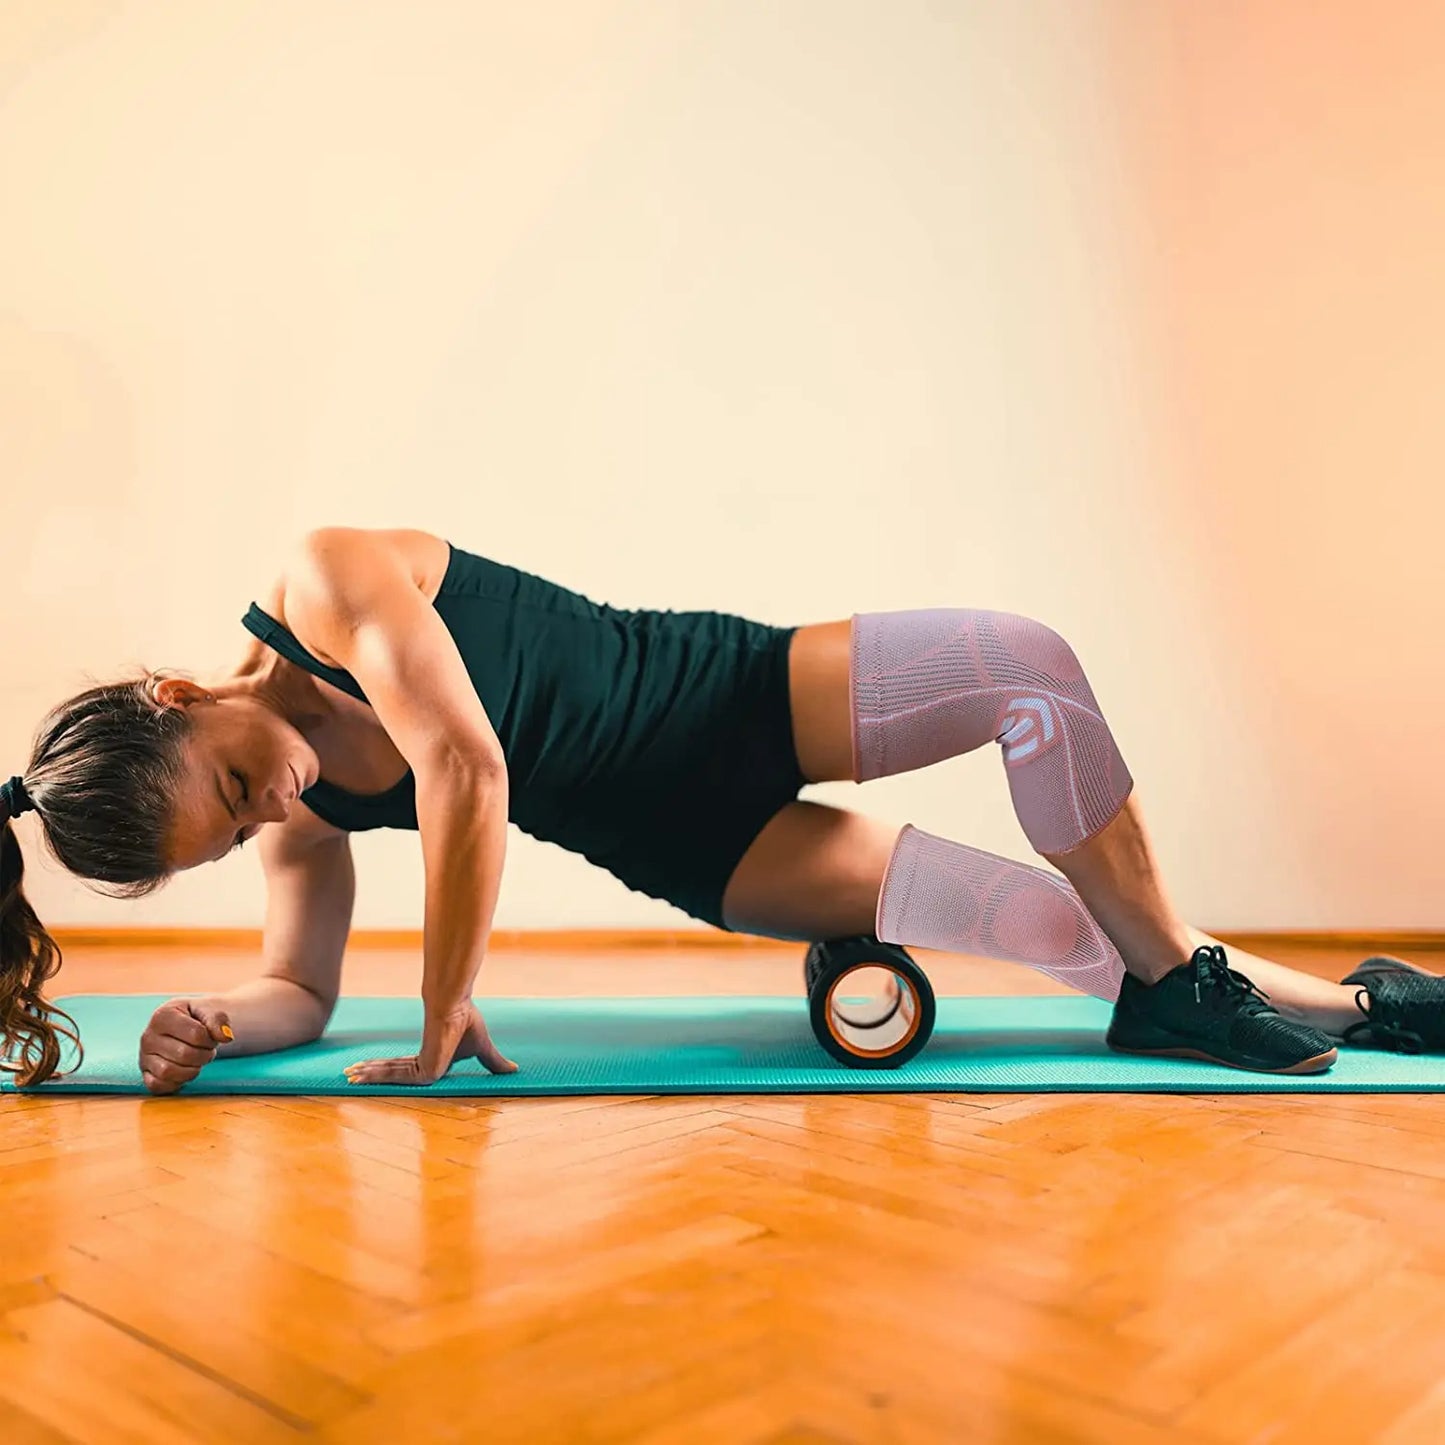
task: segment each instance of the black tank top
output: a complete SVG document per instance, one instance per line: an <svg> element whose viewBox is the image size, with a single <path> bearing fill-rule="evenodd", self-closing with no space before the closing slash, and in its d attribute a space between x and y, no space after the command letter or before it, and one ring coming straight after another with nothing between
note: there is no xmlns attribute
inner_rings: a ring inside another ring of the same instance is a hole
<svg viewBox="0 0 1445 1445"><path fill-rule="evenodd" d="M477 694L501 742L507 763L510 820L535 837L587 853L616 828L615 812L631 794L658 794L696 765L699 746L751 679L775 679L792 630L721 613L624 610L602 603L523 571L449 545L450 557L434 605L455 642ZM411 771L382 794L357 795L320 779L301 797L318 816L349 832L384 827L416 829L415 780ZM363 701L367 697L350 673L322 663L253 601L241 620L246 629L296 665Z"/></svg>

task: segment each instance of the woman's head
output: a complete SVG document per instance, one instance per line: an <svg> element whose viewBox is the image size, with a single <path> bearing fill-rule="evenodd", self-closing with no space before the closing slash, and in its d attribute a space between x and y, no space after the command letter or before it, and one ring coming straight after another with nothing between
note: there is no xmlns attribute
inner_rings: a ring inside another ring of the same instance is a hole
<svg viewBox="0 0 1445 1445"><path fill-rule="evenodd" d="M282 710L253 684L222 685L209 690L180 675L146 674L136 679L93 687L53 709L39 727L29 762L20 777L49 850L64 867L112 897L137 898L153 893L174 873L223 857L268 821L284 820L300 787L315 775L315 754ZM60 951L23 895L23 856L7 807L0 801L0 1060L25 1083L42 1082L58 1069L62 1036L77 1041L72 1022L41 995L61 963Z"/></svg>

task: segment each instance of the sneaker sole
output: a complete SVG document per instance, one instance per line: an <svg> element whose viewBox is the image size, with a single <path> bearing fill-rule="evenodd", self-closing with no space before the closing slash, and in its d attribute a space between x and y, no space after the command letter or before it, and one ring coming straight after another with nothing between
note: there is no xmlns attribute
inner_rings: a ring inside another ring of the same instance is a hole
<svg viewBox="0 0 1445 1445"><path fill-rule="evenodd" d="M1338 1059L1338 1050L1334 1048L1313 1057L1289 1066L1272 1068L1263 1065L1242 1063L1207 1054L1201 1051L1184 1047L1148 1048L1127 1048L1110 1042L1109 1046L1113 1051L1138 1056L1183 1058L1192 1059L1247 1071L1291 1075L1313 1074L1327 1071Z"/></svg>

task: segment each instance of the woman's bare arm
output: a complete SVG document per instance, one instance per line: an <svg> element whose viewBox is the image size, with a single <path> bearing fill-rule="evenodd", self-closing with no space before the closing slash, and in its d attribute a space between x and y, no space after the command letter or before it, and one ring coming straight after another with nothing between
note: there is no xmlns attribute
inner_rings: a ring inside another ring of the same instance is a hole
<svg viewBox="0 0 1445 1445"><path fill-rule="evenodd" d="M324 1031L339 992L341 967L353 912L355 876L348 835L336 831L317 838L306 826L306 817L295 816L285 824L261 829L257 841L267 880L267 901L262 947L263 975L218 994L171 1000L155 1012L140 1042L140 1065L147 1088L159 1094L176 1092L216 1056L274 1052L314 1040Z"/></svg>
<svg viewBox="0 0 1445 1445"><path fill-rule="evenodd" d="M422 840L425 877L424 969L421 995L428 1023L471 1001L473 984L488 945L503 872L508 814L508 779L505 766L465 760L438 767L417 780L417 811Z"/></svg>
<svg viewBox="0 0 1445 1445"><path fill-rule="evenodd" d="M472 999L473 986L488 946L504 865L508 811L508 779L504 763L452 758L417 771L416 804L425 867L425 915L422 995L424 1018L422 1039L415 1055L353 1064L346 1072L353 1084L398 1083L424 1085L442 1077L456 1060L476 1057L493 1073L513 1072L517 1067L497 1050Z"/></svg>
<svg viewBox="0 0 1445 1445"><path fill-rule="evenodd" d="M287 618L353 675L387 734L412 769L426 876L424 1032L417 1054L396 1059L368 1061L347 1071L355 1082L430 1083L441 1077L457 1058L477 1057L495 1073L516 1068L495 1049L469 993L486 949L503 865L508 787L504 751L449 630L417 585L404 559L375 535L345 528L322 528L306 535L287 572Z"/></svg>
<svg viewBox="0 0 1445 1445"><path fill-rule="evenodd" d="M257 839L266 872L267 898L262 947L263 975L213 997L227 1013L236 1040L222 1047L225 1054L252 1054L287 1048L320 1037L339 997L341 969L354 907L355 871L348 835L318 841L287 839L283 829L262 829ZM261 841L273 833L279 834L268 846Z"/></svg>

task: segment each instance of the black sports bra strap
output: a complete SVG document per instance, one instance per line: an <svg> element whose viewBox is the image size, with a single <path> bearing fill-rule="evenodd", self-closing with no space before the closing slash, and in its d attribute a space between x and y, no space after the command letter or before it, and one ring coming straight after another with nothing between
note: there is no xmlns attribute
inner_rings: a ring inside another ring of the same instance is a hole
<svg viewBox="0 0 1445 1445"><path fill-rule="evenodd" d="M364 702L369 702L360 686L347 671L324 664L299 643L292 633L263 610L253 601L241 621L247 630L292 662Z"/></svg>

